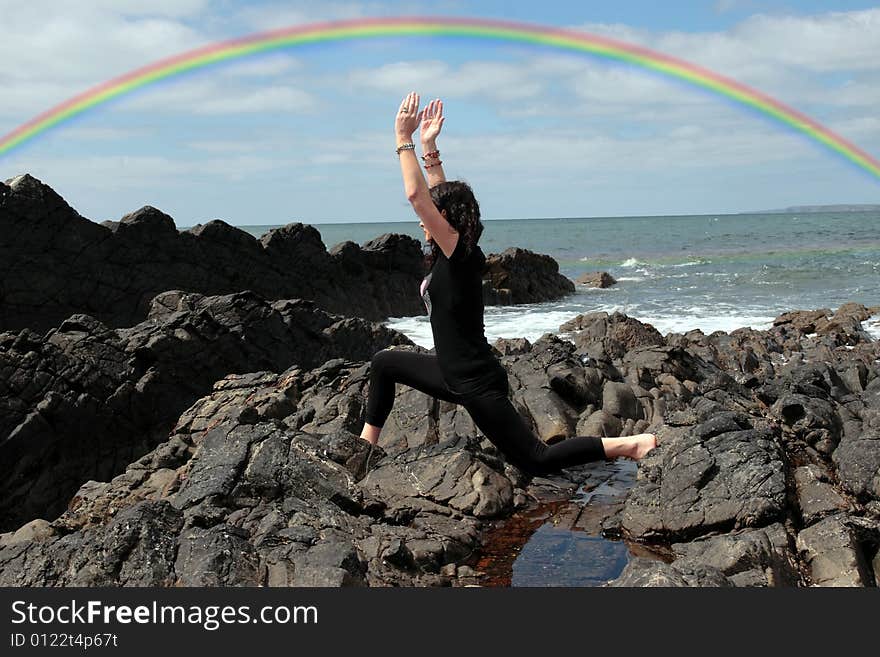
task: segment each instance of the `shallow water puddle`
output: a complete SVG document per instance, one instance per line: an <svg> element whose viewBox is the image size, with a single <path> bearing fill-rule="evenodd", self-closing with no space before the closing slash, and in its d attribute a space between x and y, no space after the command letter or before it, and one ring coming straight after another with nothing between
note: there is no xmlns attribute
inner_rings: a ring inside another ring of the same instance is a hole
<svg viewBox="0 0 880 657"><path fill-rule="evenodd" d="M574 473L574 481L559 479L536 479L530 489L539 501L496 526L488 532L484 549L474 565L475 570L485 573L479 580L482 586L599 586L618 576L633 555L660 558L639 545L612 538L613 532L603 532L603 527L610 530L614 525L612 518L622 507L627 491L633 486L637 469L635 462L621 461L585 466Z"/></svg>

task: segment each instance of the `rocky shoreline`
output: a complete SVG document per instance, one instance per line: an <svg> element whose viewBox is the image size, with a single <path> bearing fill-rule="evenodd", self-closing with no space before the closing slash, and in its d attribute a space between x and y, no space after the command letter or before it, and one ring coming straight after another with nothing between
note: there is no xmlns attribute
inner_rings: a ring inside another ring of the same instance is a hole
<svg viewBox="0 0 880 657"><path fill-rule="evenodd" d="M63 313L80 302L65 301L20 313L14 286L5 277L0 298L8 325L0 326L0 382L0 586L464 586L494 583L479 568L505 523L551 503L575 525L642 547L610 586L877 586L880 569L880 345L862 325L880 309L849 302L836 309L798 310L780 315L770 329L660 334L654 327L620 313L585 313L564 324L537 340L497 340L493 346L509 375L511 399L541 438L549 443L584 434L615 436L654 431L661 442L639 465L625 499L566 508L576 491L591 491L602 482L607 464L582 465L548 478L530 479L505 462L462 409L401 385L379 445L372 453L359 437L368 390L370 357L383 348L423 350L402 335L349 308L346 315L334 313L316 298L280 298L248 288L215 294L172 286L136 300L141 310ZM17 209L43 207L43 219L71 219L69 206L42 183L23 176L0 188L0 219L29 216ZM508 300L537 292L492 269L490 288ZM117 235L168 222L147 210L111 231ZM498 261L539 261L543 272L556 264L515 250ZM2 248L20 245L24 234L6 231ZM70 248L78 227L57 239ZM15 327L30 316L43 324ZM126 327L104 320L138 319ZM399 274L385 258L389 281ZM308 227L292 230L308 243ZM117 285L120 300L132 289Z"/></svg>
<svg viewBox="0 0 880 657"><path fill-rule="evenodd" d="M366 444L359 439L370 365L365 355L328 357L305 344L315 356L310 364L224 375L181 413L163 439L111 480L83 482L58 518L38 517L0 536L0 584L9 586L122 585L479 585L481 573L473 567L496 522L587 480L600 463L571 469L556 477L531 481L502 460L461 409L400 385L393 413L368 465ZM494 344L510 376L512 398L545 441L563 440L591 426L618 436L650 429L660 435L660 446L639 463L636 480L625 501L604 518L592 518L606 533L672 552L671 562L634 557L613 585L728 586L875 585L880 528L880 345L863 332L860 322L872 311L849 303L837 310L783 314L770 330L657 335L650 327L622 314L592 313L578 317L575 343L548 333L538 341L500 340ZM209 297L171 293L156 298L157 316L125 335L149 335L147 325L174 336L181 322L234 307L239 296ZM80 342L82 350L127 340L81 315L48 337L45 349ZM246 315L285 316L285 310L245 294ZM9 346L28 332L12 340L7 332L0 341L0 355L34 355ZM380 333L371 344L420 349ZM8 367L4 367L4 399L9 403ZM251 324L246 332L259 345L259 331ZM331 334L341 323L325 320Z"/></svg>

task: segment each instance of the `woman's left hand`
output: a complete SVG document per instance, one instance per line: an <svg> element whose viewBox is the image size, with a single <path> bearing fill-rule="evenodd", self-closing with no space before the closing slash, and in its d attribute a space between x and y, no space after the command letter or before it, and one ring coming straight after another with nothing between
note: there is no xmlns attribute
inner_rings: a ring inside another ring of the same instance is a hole
<svg viewBox="0 0 880 657"><path fill-rule="evenodd" d="M416 92L412 92L404 98L401 104L395 120L395 129L398 140L411 140L412 135L418 127L422 117L422 112L419 111L419 96Z"/></svg>
<svg viewBox="0 0 880 657"><path fill-rule="evenodd" d="M445 119L443 115L443 102L439 99L435 99L427 104L421 113L422 119L420 130L420 136L423 143L434 143L442 128L443 123Z"/></svg>

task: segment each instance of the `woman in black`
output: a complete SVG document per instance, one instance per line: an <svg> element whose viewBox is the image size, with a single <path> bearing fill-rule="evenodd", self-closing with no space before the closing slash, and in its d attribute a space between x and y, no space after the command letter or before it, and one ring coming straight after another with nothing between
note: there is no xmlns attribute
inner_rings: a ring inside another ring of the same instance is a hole
<svg viewBox="0 0 880 657"><path fill-rule="evenodd" d="M639 459L657 445L653 433L612 439L580 435L549 446L537 437L509 400L507 372L495 357L484 335L482 281L485 256L477 243L482 232L479 207L467 183L445 180L435 141L444 121L441 101L434 100L420 113L418 95L412 92L403 100L395 122L397 146L407 197L416 212L431 248L433 266L422 284L422 295L429 315L435 342L435 355L386 348L374 355L371 362L369 394L362 438L375 445L394 402L396 382L407 385L439 399L463 405L481 431L513 464L529 474L542 474L586 462L619 457ZM422 175L411 138L420 122L427 182Z"/></svg>

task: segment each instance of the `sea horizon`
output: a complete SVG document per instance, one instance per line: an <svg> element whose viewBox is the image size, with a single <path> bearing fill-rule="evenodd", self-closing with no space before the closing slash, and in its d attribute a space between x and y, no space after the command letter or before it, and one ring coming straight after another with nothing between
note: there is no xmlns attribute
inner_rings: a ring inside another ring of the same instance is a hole
<svg viewBox="0 0 880 657"><path fill-rule="evenodd" d="M550 256L558 263L560 273L574 281L585 272L608 271L618 282L605 290L577 285L575 293L558 300L514 306L488 306L485 311L486 339L524 337L533 341L545 333L559 334L559 326L577 315L597 311L619 311L654 326L663 334L699 329L707 334L720 329L727 332L743 327L766 330L783 311L835 308L851 300L869 307L880 305L880 211L768 212L755 213L503 219L487 220L479 245L488 256L514 246ZM424 244L424 235L415 217L409 221L367 222L338 222L314 225L328 250L340 242L351 241L361 245L386 233L406 234ZM422 346L432 348L433 340L427 314L413 317L391 317L386 323ZM279 225L239 226L257 238ZM872 319L865 328L880 339L880 328Z"/></svg>

